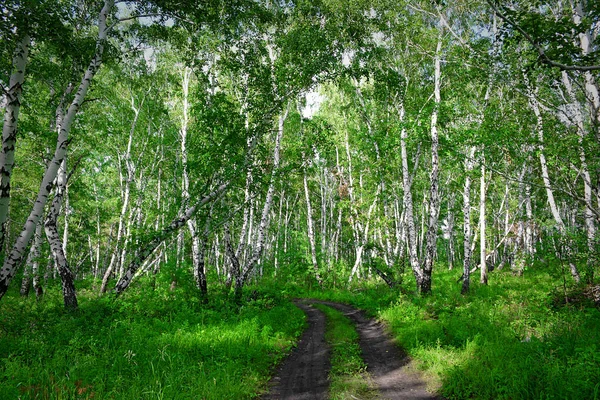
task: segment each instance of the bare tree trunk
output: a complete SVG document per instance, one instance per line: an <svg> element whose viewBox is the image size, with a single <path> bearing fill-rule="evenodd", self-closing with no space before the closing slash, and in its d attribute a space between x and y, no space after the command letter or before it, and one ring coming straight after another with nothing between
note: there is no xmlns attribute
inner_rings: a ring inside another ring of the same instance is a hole
<svg viewBox="0 0 600 400"><path fill-rule="evenodd" d="M417 289L419 289L419 284L423 279L423 273L420 266L417 251L417 241L413 208L413 202L411 190L412 184L408 164L407 145L406 147L407 133L406 128L402 126L401 135L401 153L402 165L403 187L403 206L405 213L405 221L407 234L409 262L413 271L417 284ZM402 103L398 109L400 122L404 120L405 109Z"/></svg>
<svg viewBox="0 0 600 400"><path fill-rule="evenodd" d="M562 71L562 78L563 82L571 101L574 119L577 127L579 149L579 154L584 185L584 194L585 210L584 214L587 237L588 252L592 255L595 250L596 235L595 216L593 208L593 191L590 172L588 167L586 155L583 143L587 134L580 105L574 92L571 81L566 71Z"/></svg>
<svg viewBox="0 0 600 400"><path fill-rule="evenodd" d="M9 212L11 175L14 164L15 150L18 120L21 102L21 98L25 76L25 71L31 39L29 35L25 33L17 43L12 63L13 71L9 79L9 84L8 89L5 93L6 105L4 111L4 117L2 135L2 150L0 153L0 252L4 251L4 244L7 231L7 224Z"/></svg>
<svg viewBox="0 0 600 400"><path fill-rule="evenodd" d="M434 261L436 257L437 247L437 230L440 207L439 180L439 160L438 149L439 143L437 122L438 118L439 106L441 102L440 88L441 86L441 56L443 32L443 18L440 22L438 39L435 58L434 89L434 108L431 119L431 158L430 193L428 207L429 217L427 229L426 248L422 279L418 283L420 293L427 294L431 292L431 277Z"/></svg>
<svg viewBox="0 0 600 400"><path fill-rule="evenodd" d="M447 225L448 255L447 254L448 269L451 270L453 269L456 256L454 232L455 224L455 219L453 210L455 202L455 194L451 193L449 198L447 207L448 209Z"/></svg>
<svg viewBox="0 0 600 400"><path fill-rule="evenodd" d="M487 278L486 245L486 194L485 173L486 175L485 166L485 159L482 154L481 166L480 189L479 215L480 233L480 283L487 285Z"/></svg>
<svg viewBox="0 0 600 400"><path fill-rule="evenodd" d="M471 210L470 196L471 186L471 172L474 166L474 156L476 148L473 145L468 151L467 157L465 161L465 181L463 189L463 232L464 236L463 249L463 280L461 293L464 295L468 293L470 284L470 274L472 253Z"/></svg>
<svg viewBox="0 0 600 400"><path fill-rule="evenodd" d="M126 239L122 240L126 235L125 219L129 208L131 185L135 177L135 169L131 157L131 151L134 133L143 103L143 100L138 109L135 106L135 101L132 95L131 102L131 107L134 112L134 116L130 130L126 150L123 156L118 158L124 162L127 173L127 177L123 178L122 168L119 164L119 169L122 193L121 194L122 202L117 231L114 250L112 254L110 263L103 277L100 292L101 294L105 293L107 289L108 281L115 270L118 270L118 278L122 277L124 270L124 260L126 256Z"/></svg>
<svg viewBox="0 0 600 400"><path fill-rule="evenodd" d="M539 143L538 148L540 164L545 189L549 206L558 229L561 234L566 234L566 227L562 218L554 197L554 195L549 176L547 163L544 152L544 142L543 119L537 99L535 97L535 91L529 89L528 98L529 96L529 103L534 112L537 120L536 127L536 131ZM571 260L568 256L571 275L577 284L581 281L580 275L577 268Z"/></svg>
<svg viewBox="0 0 600 400"><path fill-rule="evenodd" d="M219 186L214 190L202 198L196 203L184 211L181 215L177 217L167 226L158 232L147 242L141 245L137 254L129 264L123 276L117 283L114 290L117 296L128 288L138 270L143 263L167 237L176 232L187 223L187 221L195 215L200 208L212 201L221 194L228 188L229 184L228 182Z"/></svg>
<svg viewBox="0 0 600 400"><path fill-rule="evenodd" d="M60 211L65 189L67 185L66 168L66 158L63 158L61 166L58 174L55 195L49 210L45 223L45 227L46 235L61 279L64 303L66 309L74 310L78 308L78 304L74 282L74 275L69 267L57 227L57 222Z"/></svg>
<svg viewBox="0 0 600 400"><path fill-rule="evenodd" d="M33 288L35 292L37 300L41 299L43 294L43 290L40 281L40 273L39 269L41 252L42 238L42 225L41 221L39 221L35 231L34 240L32 246L32 270Z"/></svg>
<svg viewBox="0 0 600 400"><path fill-rule="evenodd" d="M289 111L288 107L279 118L278 126L273 153L272 171L268 188L257 232L257 238L252 253L246 262L238 277L236 277L234 291L234 298L236 302L241 301L243 287L260 258L262 253L269 221L269 215L275 189L275 181L279 171L281 143L284 131L284 123L287 117Z"/></svg>
<svg viewBox="0 0 600 400"><path fill-rule="evenodd" d="M319 271L316 252L316 244L313 225L314 223L312 215L312 207L310 198L310 194L308 185L306 168L304 168L303 175L303 180L304 186L305 196L307 207L307 223L308 235L311 257L312 264L316 279L319 285L322 286L322 280Z"/></svg>

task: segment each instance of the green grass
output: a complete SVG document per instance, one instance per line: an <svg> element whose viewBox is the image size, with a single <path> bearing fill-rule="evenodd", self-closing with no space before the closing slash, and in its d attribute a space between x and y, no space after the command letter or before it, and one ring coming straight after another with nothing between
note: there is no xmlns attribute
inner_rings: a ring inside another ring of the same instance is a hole
<svg viewBox="0 0 600 400"><path fill-rule="evenodd" d="M116 301L108 298L99 299L85 289L79 291L80 309L77 313L65 313L59 298L50 295L39 304L33 299L24 300L13 294L5 297L0 304L0 399L242 399L254 397L266 388L266 383L275 364L289 349L303 328L304 314L286 300L268 293L258 293L240 309L233 307L223 296L212 294L210 305L201 308L196 299L183 292L153 291L143 284ZM47 293L60 291L51 289Z"/></svg>
<svg viewBox="0 0 600 400"><path fill-rule="evenodd" d="M332 348L331 363L331 369L329 375L330 384L329 395L331 399L340 400L361 398L366 400L376 398L377 393L369 375L366 371L366 366L361 356L361 350L358 342L359 338L353 323L340 312L330 307L320 304L314 304L314 306L325 313L327 319L326 328L326 340Z"/></svg>
<svg viewBox="0 0 600 400"><path fill-rule="evenodd" d="M441 394L450 399L600 399L600 310L585 302L565 306L557 303L562 296L556 278L542 269L529 269L523 277L514 276L508 271L497 271L491 274L489 287L473 283L469 296L460 296L459 271L448 271L441 267L434 271L433 295L422 297L414 294L414 282L407 281L401 290L392 291L381 285L366 284L351 291L306 291L303 296L349 303L364 309L387 323L400 343L416 361L434 388L439 386Z"/></svg>

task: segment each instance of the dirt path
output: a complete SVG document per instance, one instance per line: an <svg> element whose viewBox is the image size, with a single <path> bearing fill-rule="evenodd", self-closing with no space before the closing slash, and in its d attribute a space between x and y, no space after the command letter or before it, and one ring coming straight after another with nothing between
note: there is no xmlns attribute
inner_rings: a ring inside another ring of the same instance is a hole
<svg viewBox="0 0 600 400"><path fill-rule="evenodd" d="M313 300L295 302L307 315L309 326L300 339L298 346L281 367L271 382L271 392L262 399L286 399L290 400L311 399L326 399L328 386L327 375L330 367L329 350L324 338L326 320L322 313L309 305L309 303L321 303L341 311L355 323L359 335L363 358L367 365L367 369L377 386L382 399L394 400L398 399L417 400L439 399L440 398L426 391L426 386L417 372L410 369L409 359L386 333L384 327L374 320L369 318L361 311L345 304Z"/></svg>
<svg viewBox="0 0 600 400"><path fill-rule="evenodd" d="M426 385L417 371L412 370L410 366L410 359L395 343L386 333L383 325L374 320L367 317L364 312L347 305L331 302L313 301L327 305L340 311L354 322L360 338L363 359L367 365L367 369L378 387L381 398L392 400L408 399L413 400L425 400L438 399L440 398L426 391Z"/></svg>
<svg viewBox="0 0 600 400"><path fill-rule="evenodd" d="M296 300L295 304L304 311L307 316L308 327L302 335L295 350L284 362L269 385L271 389L269 393L261 398L267 400L275 399L296 400L318 400L327 398L328 390L328 375L330 367L330 351L325 339L326 318L322 312L305 303Z"/></svg>

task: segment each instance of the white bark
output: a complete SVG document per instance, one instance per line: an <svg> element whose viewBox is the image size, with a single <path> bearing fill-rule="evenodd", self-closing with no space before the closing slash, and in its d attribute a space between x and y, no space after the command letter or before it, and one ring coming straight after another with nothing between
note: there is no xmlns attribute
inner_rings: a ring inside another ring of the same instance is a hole
<svg viewBox="0 0 600 400"><path fill-rule="evenodd" d="M485 158L482 157L481 164L480 191L479 213L480 235L480 284L487 284L487 273L486 250L486 189L485 176L486 172L485 167Z"/></svg>
<svg viewBox="0 0 600 400"><path fill-rule="evenodd" d="M303 172L303 180L305 196L307 207L307 231L309 242L311 257L312 264L316 279L319 285L323 284L320 276L319 269L316 252L316 243L314 231L314 221L312 215L312 207L307 177L306 167Z"/></svg>
<svg viewBox="0 0 600 400"><path fill-rule="evenodd" d="M407 147L406 143L407 137L407 129L403 127L401 131L401 152L402 166L403 188L403 203L405 214L405 221L407 234L409 262L417 282L422 282L423 273L420 267L417 252L417 241L413 208L413 202L411 188L411 181L408 163ZM403 104L400 104L398 108L400 122L403 122L405 113Z"/></svg>
<svg viewBox="0 0 600 400"><path fill-rule="evenodd" d="M584 214L587 237L588 252L594 252L596 230L595 221L595 214L593 209L593 191L590 172L588 167L586 155L583 143L587 133L585 127L584 120L580 105L577 99L570 79L567 73L563 70L562 75L563 83L566 89L570 99L573 112L574 121L577 128L578 138L578 149L584 186L584 192L585 210Z"/></svg>
<svg viewBox="0 0 600 400"><path fill-rule="evenodd" d="M229 187L229 182L222 184L210 193L202 198L192 206L188 208L179 216L169 223L169 225L159 231L146 243L141 245L139 251L130 263L124 274L117 283L114 290L117 295L119 295L128 288L143 262L155 251L160 244L172 234L176 232L187 223L187 221L195 215L200 209L223 193Z"/></svg>
<svg viewBox="0 0 600 400"><path fill-rule="evenodd" d="M471 187L471 172L474 166L474 162L475 146L471 146L465 161L465 181L463 189L463 232L464 236L463 249L463 283L461 293L465 294L469 291L472 251L471 242L472 244L471 213L470 197Z"/></svg>
<svg viewBox="0 0 600 400"><path fill-rule="evenodd" d="M427 293L431 292L431 275L437 250L438 222L440 207L439 180L439 158L438 149L439 145L438 128L437 124L438 118L439 106L441 102L441 58L443 27L443 18L441 18L435 58L434 87L434 107L431 119L431 157L430 190L428 207L429 217L427 227L426 247L422 281L418 283L420 293Z"/></svg>
<svg viewBox="0 0 600 400"><path fill-rule="evenodd" d="M547 163L544 152L544 142L543 119L538 101L535 97L535 93L530 89L528 95L530 105L533 110L536 117L536 132L539 144L538 147L539 157L543 180L549 206L559 232L564 234L566 231L566 226L562 218L554 197L554 193L551 184ZM577 268L574 263L569 260L570 271L573 278L578 284L581 279Z"/></svg>
<svg viewBox="0 0 600 400"><path fill-rule="evenodd" d="M65 307L69 309L77 309L78 305L74 283L74 276L68 264L62 242L59 235L57 223L67 184L66 163L66 158L64 158L58 173L54 198L50 207L45 223L45 229L47 238L55 261L56 267L61 278L64 303Z"/></svg>
<svg viewBox="0 0 600 400"><path fill-rule="evenodd" d="M135 100L132 95L131 102L131 107L134 113L134 116L130 130L126 150L122 157L118 157L124 163L127 175L124 178L120 161L119 168L120 180L122 191L121 195L122 201L118 224L116 240L110 263L103 277L100 292L106 293L108 281L115 270L118 270L118 277L121 278L124 272L124 263L126 255L126 243L127 239L125 221L127 213L130 207L130 199L131 185L135 178L135 167L131 158L133 138L141 110L144 101L141 102L140 106L136 108L135 104Z"/></svg>
<svg viewBox="0 0 600 400"><path fill-rule="evenodd" d="M53 157L48 166L41 183L36 200L25 225L10 253L4 260L4 264L0 272L0 299L4 296L21 260L35 230L36 225L41 217L58 170L67 152L68 140L71 127L94 77L100 66L108 31L106 23L109 13L115 0L106 0L99 16L98 27L98 39L96 45L96 52L87 69L71 104L65 116L58 136L56 148Z"/></svg>
<svg viewBox="0 0 600 400"><path fill-rule="evenodd" d="M0 251L3 251L5 238L7 231L6 226L8 218L10 198L10 184L12 171L14 164L14 160L17 130L21 99L29 48L31 40L29 35L26 34L18 41L13 60L13 71L9 80L9 86L5 96L5 105L2 135L2 150L0 153Z"/></svg>
<svg viewBox="0 0 600 400"><path fill-rule="evenodd" d="M244 264L235 280L235 292L234 296L236 301L241 300L242 290L244 285L247 281L254 268L257 264L262 254L265 242L266 232L269 222L269 216L275 190L275 183L278 172L279 174L281 143L284 131L284 123L287 117L290 108L287 108L279 118L273 153L272 168L270 179L263 207L259 224L257 228L256 237L252 251L248 259ZM230 258L232 262L238 257L230 251Z"/></svg>

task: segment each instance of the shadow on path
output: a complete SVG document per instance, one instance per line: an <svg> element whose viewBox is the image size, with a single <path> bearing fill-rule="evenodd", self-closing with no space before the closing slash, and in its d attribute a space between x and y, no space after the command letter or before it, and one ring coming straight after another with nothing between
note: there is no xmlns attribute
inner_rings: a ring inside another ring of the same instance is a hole
<svg viewBox="0 0 600 400"><path fill-rule="evenodd" d="M327 398L329 384L328 377L330 366L330 350L325 340L326 319L323 313L310 305L295 300L295 305L302 309L307 316L308 327L302 335L296 348L280 367L275 376L269 383L270 389L269 393L263 396L262 399L269 400L281 399L290 400L318 400Z"/></svg>
<svg viewBox="0 0 600 400"><path fill-rule="evenodd" d="M359 342L362 352L363 359L367 366L367 370L371 375L379 390L381 398L392 400L400 399L421 400L441 399L435 395L426 391L426 385L418 373L410 368L410 359L387 334L383 325L367 316L363 312L345 304L324 301L312 300L309 302L324 304L340 311L354 322L360 338Z"/></svg>

